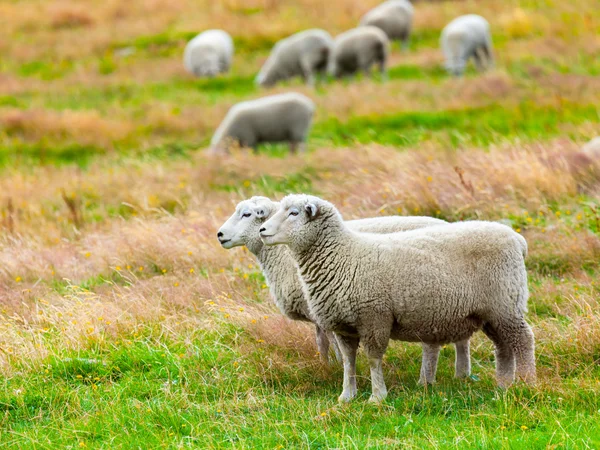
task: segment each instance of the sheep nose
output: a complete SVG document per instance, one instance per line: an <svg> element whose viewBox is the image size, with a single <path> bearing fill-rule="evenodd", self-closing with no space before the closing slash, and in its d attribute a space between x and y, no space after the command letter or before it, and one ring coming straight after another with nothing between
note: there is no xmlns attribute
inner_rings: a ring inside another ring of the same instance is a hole
<svg viewBox="0 0 600 450"><path fill-rule="evenodd" d="M223 234L220 230L217 234L218 239L219 238L223 237Z"/></svg>
<svg viewBox="0 0 600 450"><path fill-rule="evenodd" d="M267 230L265 229L267 228L263 227L258 231L261 233L265 231Z"/></svg>

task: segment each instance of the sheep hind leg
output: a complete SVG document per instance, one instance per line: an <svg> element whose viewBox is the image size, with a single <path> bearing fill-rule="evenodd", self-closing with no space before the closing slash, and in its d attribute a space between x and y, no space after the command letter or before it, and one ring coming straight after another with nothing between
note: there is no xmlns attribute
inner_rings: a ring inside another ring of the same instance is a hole
<svg viewBox="0 0 600 450"><path fill-rule="evenodd" d="M534 384L536 380L535 344L532 329L523 318L511 322L513 329L512 337L509 341L515 355L516 363L516 376L520 379L529 384ZM514 328L516 322L516 329Z"/></svg>
<svg viewBox="0 0 600 450"><path fill-rule="evenodd" d="M316 331L316 342L319 356L322 361L326 364L330 361L328 356L329 352L330 342L329 338L326 332L322 329L319 326L315 325Z"/></svg>
<svg viewBox="0 0 600 450"><path fill-rule="evenodd" d="M495 346L496 364L496 377L498 385L505 388L509 386L514 381L515 373L515 356L510 345L502 338L497 328L486 322L483 327L483 331L493 342Z"/></svg>
<svg viewBox="0 0 600 450"><path fill-rule="evenodd" d="M357 394L356 379L356 356L359 343L359 338L337 335L335 334L343 359L344 374L343 381L343 391L337 400L340 402L348 402L354 398Z"/></svg>
<svg viewBox="0 0 600 450"><path fill-rule="evenodd" d="M435 384L438 360L441 346L423 343L422 346L422 363L420 373L419 385Z"/></svg>
<svg viewBox="0 0 600 450"><path fill-rule="evenodd" d="M471 372L470 349L470 343L469 338L461 341L455 342L455 378L464 378L470 376Z"/></svg>

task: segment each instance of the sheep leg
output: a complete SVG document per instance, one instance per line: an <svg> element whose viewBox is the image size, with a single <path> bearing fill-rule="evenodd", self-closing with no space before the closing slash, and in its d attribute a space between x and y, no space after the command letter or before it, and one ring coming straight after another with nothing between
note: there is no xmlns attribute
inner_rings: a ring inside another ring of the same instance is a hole
<svg viewBox="0 0 600 450"><path fill-rule="evenodd" d="M407 52L409 48L410 40L410 30L406 30L403 34L402 38L402 50L403 52Z"/></svg>
<svg viewBox="0 0 600 450"><path fill-rule="evenodd" d="M305 153L306 149L306 144L303 142L290 142L289 146L290 148L290 153L294 155L298 153Z"/></svg>
<svg viewBox="0 0 600 450"><path fill-rule="evenodd" d="M440 349L440 345L435 345L423 343L422 346L422 362L420 374L419 384L426 385L435 383L435 379L437 368L438 360Z"/></svg>
<svg viewBox="0 0 600 450"><path fill-rule="evenodd" d="M341 363L343 360L342 354L339 347L338 342L336 338L334 333L328 332L327 335L334 352L336 359L338 363Z"/></svg>
<svg viewBox="0 0 600 450"><path fill-rule="evenodd" d="M315 325L316 331L316 340L318 352L321 360L326 364L329 362L328 354L329 352L330 342L327 333L317 325Z"/></svg>
<svg viewBox="0 0 600 450"><path fill-rule="evenodd" d="M489 42L485 42L487 43L482 46L482 52L485 54L486 58L486 67L489 69L493 68L495 64L494 58L492 50L491 43Z"/></svg>
<svg viewBox="0 0 600 450"><path fill-rule="evenodd" d="M343 359L344 374L343 381L343 391L337 400L340 402L348 402L357 395L356 379L356 356L359 343L359 339L354 337L344 336L335 334Z"/></svg>
<svg viewBox="0 0 600 450"><path fill-rule="evenodd" d="M388 328L383 327L378 330L371 328L369 334L361 337L365 351L369 361L372 389L372 393L369 399L370 403L381 403L387 396L387 390L383 374L382 363L382 359L389 342L389 332L390 327Z"/></svg>
<svg viewBox="0 0 600 450"><path fill-rule="evenodd" d="M508 341L515 355L516 363L516 376L527 383L534 384L536 380L536 373L535 350L534 336L530 326L526 322L523 318L511 321L512 334Z"/></svg>
<svg viewBox="0 0 600 450"><path fill-rule="evenodd" d="M471 372L470 349L470 343L469 338L461 341L455 342L455 378L462 378L470 376Z"/></svg>
<svg viewBox="0 0 600 450"><path fill-rule="evenodd" d="M374 358L369 358L370 372L371 376L372 388L372 394L369 399L369 402L374 403L379 403L383 401L387 396L387 390L383 374L382 365L382 357Z"/></svg>
<svg viewBox="0 0 600 450"><path fill-rule="evenodd" d="M481 48L477 48L473 51L472 56L473 56L476 67L479 72L483 71L485 67L484 68L483 59L481 53Z"/></svg>
<svg viewBox="0 0 600 450"><path fill-rule="evenodd" d="M305 81L308 86L313 87L315 86L315 78L311 65L309 61L302 60L300 63L301 68L303 77Z"/></svg>
<svg viewBox="0 0 600 450"><path fill-rule="evenodd" d="M496 376L497 382L500 387L508 387L514 381L515 373L515 357L513 351L506 341L501 335L498 328L493 326L489 322L483 325L483 331L494 343L496 350Z"/></svg>

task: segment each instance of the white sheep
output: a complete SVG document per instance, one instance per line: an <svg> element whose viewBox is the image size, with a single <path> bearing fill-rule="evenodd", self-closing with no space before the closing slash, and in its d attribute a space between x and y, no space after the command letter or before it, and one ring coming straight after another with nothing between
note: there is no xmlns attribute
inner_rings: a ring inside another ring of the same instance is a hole
<svg viewBox="0 0 600 450"><path fill-rule="evenodd" d="M290 195L281 201L279 211L264 224L260 231L261 238L266 245L286 244L298 265L311 316L321 328L335 332L344 360L344 388L339 401L348 401L356 395L355 360L359 340L363 345L370 362L372 387L371 401L380 402L387 394L382 369L382 359L390 339L430 343L435 345L467 339L477 330L483 329L496 346L497 381L502 387L514 382L515 372L526 381L534 382L536 376L533 333L524 318L527 307L527 274L524 263L527 247L525 239L505 225L489 222L462 222L385 235L358 233L350 229L332 204L316 197L301 195Z"/></svg>
<svg viewBox="0 0 600 450"><path fill-rule="evenodd" d="M490 26L486 19L478 15L472 14L457 17L442 30L440 41L442 50L444 54L446 61L445 65L448 72L458 77L463 74L467 63L470 58L474 58L478 70L484 70L493 67L494 61L490 31Z"/></svg>
<svg viewBox="0 0 600 450"><path fill-rule="evenodd" d="M333 46L333 39L329 33L320 29L309 29L295 34L278 42L274 47L269 57L261 69L255 80L259 86L271 86L281 81L300 75L308 85L315 85L315 74L326 71L330 54Z"/></svg>
<svg viewBox="0 0 600 450"><path fill-rule="evenodd" d="M260 239L259 230L263 225L279 209L279 204L265 197L253 197L238 204L234 213L218 231L217 237L222 246L227 249L245 245L256 257L262 269L274 300L281 312L292 320L312 321L295 262L286 246L265 246ZM346 223L352 230L376 233L387 233L410 230L447 223L444 221L429 217L409 217L389 216L348 221ZM434 383L440 346L423 344L423 358L420 383ZM462 377L470 375L469 339L456 342L456 377ZM327 358L330 340L323 329L316 325L317 346L321 357Z"/></svg>
<svg viewBox="0 0 600 450"><path fill-rule="evenodd" d="M411 32L414 12L414 6L407 0L388 0L367 12L362 18L360 22L361 26L371 25L379 28L384 31L390 40L398 39L402 41L405 48L407 48Z"/></svg>
<svg viewBox="0 0 600 450"><path fill-rule="evenodd" d="M593 162L595 164L600 164L600 136L594 138L581 147L581 152L588 156Z"/></svg>
<svg viewBox="0 0 600 450"><path fill-rule="evenodd" d="M305 150L305 144L312 121L315 109L313 101L302 94L290 92L238 103L231 108L213 136L211 143L211 149L215 152L227 151L232 140L244 147L256 148L259 143L289 142L291 153Z"/></svg>
<svg viewBox="0 0 600 450"><path fill-rule="evenodd" d="M372 66L377 64L382 75L386 76L386 68L389 52L389 40L386 34L380 28L372 26L362 26L347 31L337 36L334 40L334 45L332 55L329 61L329 66L328 70L329 74L337 78L352 75L360 71L369 74Z"/></svg>
<svg viewBox="0 0 600 450"><path fill-rule="evenodd" d="M232 39L228 33L222 30L215 29L205 31L199 34L189 41L184 50L184 66L187 71L192 74L199 77L213 77L220 73L226 73L229 69L231 65L234 49L233 43Z"/></svg>

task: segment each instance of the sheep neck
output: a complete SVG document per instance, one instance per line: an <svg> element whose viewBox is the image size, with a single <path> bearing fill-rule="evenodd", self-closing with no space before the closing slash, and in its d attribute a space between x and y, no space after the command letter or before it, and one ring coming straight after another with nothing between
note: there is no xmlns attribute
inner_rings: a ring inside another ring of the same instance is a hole
<svg viewBox="0 0 600 450"><path fill-rule="evenodd" d="M283 314L294 320L301 320L306 321L310 320L309 315L308 308L297 273L297 266L289 250L284 245L268 246L263 246L256 256L268 284L273 298L276 304Z"/></svg>

